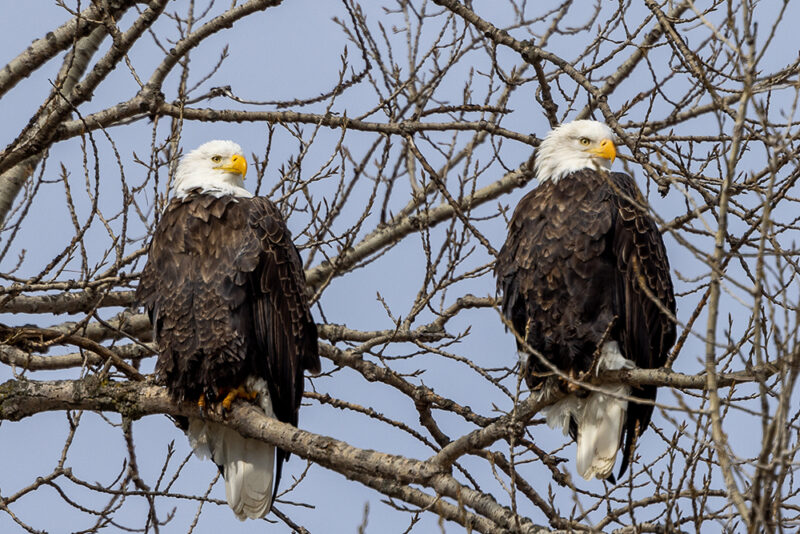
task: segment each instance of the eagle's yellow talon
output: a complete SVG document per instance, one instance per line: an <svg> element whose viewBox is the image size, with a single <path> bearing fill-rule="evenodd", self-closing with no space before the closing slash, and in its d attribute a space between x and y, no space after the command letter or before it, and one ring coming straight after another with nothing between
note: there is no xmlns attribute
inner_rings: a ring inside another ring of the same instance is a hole
<svg viewBox="0 0 800 534"><path fill-rule="evenodd" d="M247 391L244 386L239 386L239 387L232 389L227 393L222 401L222 406L225 411L229 411L233 402L236 398L242 398L248 400L253 400L258 397L258 393L254 391Z"/></svg>

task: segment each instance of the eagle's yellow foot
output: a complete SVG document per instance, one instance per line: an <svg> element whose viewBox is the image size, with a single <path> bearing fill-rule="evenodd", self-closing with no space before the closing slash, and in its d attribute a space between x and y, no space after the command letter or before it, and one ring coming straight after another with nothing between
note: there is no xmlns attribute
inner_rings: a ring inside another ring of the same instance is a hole
<svg viewBox="0 0 800 534"><path fill-rule="evenodd" d="M206 405L207 407L206 401L205 394L201 394L197 401L197 405L204 413L206 410Z"/></svg>
<svg viewBox="0 0 800 534"><path fill-rule="evenodd" d="M242 398L251 401L256 399L259 394L255 391L247 391L244 386L239 386L239 387L229 390L222 401L222 406L225 411L229 411L233 402L236 398Z"/></svg>

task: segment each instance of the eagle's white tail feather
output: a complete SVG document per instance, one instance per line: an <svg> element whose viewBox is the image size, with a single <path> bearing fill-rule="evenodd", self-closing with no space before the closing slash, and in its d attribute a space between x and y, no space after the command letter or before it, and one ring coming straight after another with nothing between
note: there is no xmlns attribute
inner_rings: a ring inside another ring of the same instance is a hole
<svg viewBox="0 0 800 534"><path fill-rule="evenodd" d="M603 479L611 475L619 447L621 435L627 409L627 402L618 397L630 395L630 387L625 385L617 385L606 388L612 395L592 391L584 400L582 412L577 421L578 427L576 467L583 478L589 480L594 477ZM615 370L634 367L633 363L622 355L617 342L610 341L604 343L596 370Z"/></svg>
<svg viewBox="0 0 800 534"><path fill-rule="evenodd" d="M619 447L620 439L627 409L627 401L619 399L630 394L630 387L623 384L604 388L612 394L593 392L583 398L572 394L541 410L550 428L561 428L565 435L569 433L570 421L574 419L577 425L577 470L586 481L595 477L606 478L611 474ZM597 366L597 370L610 370L629 369L636 366L622 355L617 342L609 341L604 344ZM535 393L537 400L547 400L553 392L546 387Z"/></svg>
<svg viewBox="0 0 800 534"><path fill-rule="evenodd" d="M226 488L226 498L229 505L240 520L248 518L255 519L265 516L271 508L275 450L275 446L253 439L245 438L235 431L217 423L191 418L186 434L194 451L200 458L210 458L218 465L222 467ZM268 416L274 417L266 384L262 379L247 379L246 388L260 392L260 405Z"/></svg>
<svg viewBox="0 0 800 534"><path fill-rule="evenodd" d="M582 414L578 421L577 451L576 466L579 473L584 479L589 480L595 476L602 479L607 478L612 472L620 442L620 437L626 413L627 402L602 393L592 392L584 401ZM618 385L609 389L616 395L629 395L629 386Z"/></svg>

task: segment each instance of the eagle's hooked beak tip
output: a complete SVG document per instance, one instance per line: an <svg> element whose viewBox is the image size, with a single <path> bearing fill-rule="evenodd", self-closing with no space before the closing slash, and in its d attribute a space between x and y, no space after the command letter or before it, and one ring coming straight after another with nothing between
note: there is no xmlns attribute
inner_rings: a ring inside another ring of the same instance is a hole
<svg viewBox="0 0 800 534"><path fill-rule="evenodd" d="M243 155L238 154L234 154L231 159L231 167L241 174L242 178L244 178L246 174L247 170L247 164L246 160Z"/></svg>
<svg viewBox="0 0 800 534"><path fill-rule="evenodd" d="M243 155L238 154L234 154L230 159L228 163L224 165L219 167L219 169L224 171L241 175L243 180L245 176L247 171L247 164L246 160Z"/></svg>
<svg viewBox="0 0 800 534"><path fill-rule="evenodd" d="M614 143L610 138L606 138L601 140L598 146L590 151L593 154L604 159L608 159L612 164L616 157L616 148Z"/></svg>

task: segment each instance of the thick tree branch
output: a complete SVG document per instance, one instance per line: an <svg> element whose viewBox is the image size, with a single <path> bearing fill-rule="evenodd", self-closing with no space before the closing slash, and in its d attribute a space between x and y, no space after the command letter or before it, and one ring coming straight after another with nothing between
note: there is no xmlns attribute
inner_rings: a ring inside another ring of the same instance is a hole
<svg viewBox="0 0 800 534"><path fill-rule="evenodd" d="M0 98L20 81L29 76L41 66L74 43L78 39L80 47L84 45L79 41L97 27L107 7L110 7L115 17L142 0L114 0L110 2L99 2L93 3L78 15L45 36L36 40L23 52L9 62L0 73Z"/></svg>
<svg viewBox="0 0 800 534"><path fill-rule="evenodd" d="M453 499L495 523L496 527L480 532L495 532L521 524L522 528L514 531L525 533L539 533L547 531L526 519L514 518L510 511L485 494L467 488L433 464L400 456L356 448L336 439L308 432L265 416L258 408L248 404L235 404L229 416L223 417L213 411L206 412L209 420L225 424L245 436L274 444L294 454L347 476L353 474L374 486L379 478L395 481L391 491L396 498L408 494L418 502L420 495L395 491L398 484L417 484L434 489L439 494ZM189 417L197 417L202 415L194 403L175 404L163 388L145 383L105 381L91 377L80 380L46 381L10 380L0 385L0 420L16 421L47 411L76 409L115 412L132 419L155 414ZM471 527L490 526L478 522Z"/></svg>
<svg viewBox="0 0 800 534"><path fill-rule="evenodd" d="M167 0L150 0L148 6L126 32L115 36L114 42L110 49L97 63L87 75L68 92L61 90L52 102L52 106L42 118L24 129L15 142L10 145L0 153L0 173L4 173L16 165L41 152L55 141L53 137L57 126L78 106L91 98L95 89L116 67L143 33L156 21L167 4ZM6 215L0 210L0 215Z"/></svg>
<svg viewBox="0 0 800 534"><path fill-rule="evenodd" d="M24 313L35 314L39 313L56 315L63 314L74 314L88 311L95 308L114 307L127 307L133 304L135 291L122 291L100 292L92 290L77 292L65 292L58 294L39 295L35 296L19 295L13 297L5 302L0 309L4 313Z"/></svg>

